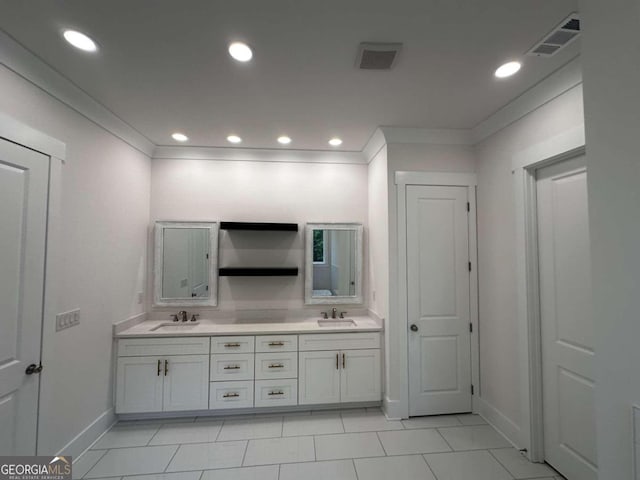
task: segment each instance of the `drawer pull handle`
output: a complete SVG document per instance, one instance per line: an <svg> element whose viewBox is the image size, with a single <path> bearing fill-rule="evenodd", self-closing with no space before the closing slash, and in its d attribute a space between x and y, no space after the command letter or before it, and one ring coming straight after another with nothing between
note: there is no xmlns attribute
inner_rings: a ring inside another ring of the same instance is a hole
<svg viewBox="0 0 640 480"><path fill-rule="evenodd" d="M343 369L346 368L346 355L344 352L342 355L342 365Z"/></svg>
<svg viewBox="0 0 640 480"><path fill-rule="evenodd" d="M267 367L270 368L284 368L284 364L280 364L282 363L278 364L271 364Z"/></svg>
<svg viewBox="0 0 640 480"><path fill-rule="evenodd" d="M241 367L237 365L229 365L224 367L224 370L233 370L240 369Z"/></svg>
<svg viewBox="0 0 640 480"><path fill-rule="evenodd" d="M281 391L272 391L268 393L269 396L282 395L284 395L284 392L280 390Z"/></svg>
<svg viewBox="0 0 640 480"><path fill-rule="evenodd" d="M238 393L228 393L223 395L223 398L233 398L238 397L241 395Z"/></svg>
<svg viewBox="0 0 640 480"><path fill-rule="evenodd" d="M267 345L272 346L284 346L284 342L280 341L276 342L271 342Z"/></svg>
<svg viewBox="0 0 640 480"><path fill-rule="evenodd" d="M239 347L242 345L239 343L227 343L223 345L226 347Z"/></svg>

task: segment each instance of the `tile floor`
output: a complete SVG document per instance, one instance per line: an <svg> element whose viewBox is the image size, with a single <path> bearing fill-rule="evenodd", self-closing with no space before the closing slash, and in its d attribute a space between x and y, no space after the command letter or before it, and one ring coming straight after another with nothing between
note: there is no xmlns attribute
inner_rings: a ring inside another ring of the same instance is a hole
<svg viewBox="0 0 640 480"><path fill-rule="evenodd" d="M356 410L300 412L284 414L208 417L120 422L106 433L82 456L73 464L74 479L149 480L386 480L510 480L519 479L556 480L562 478L548 466L530 463L478 415L457 415L415 418L403 421L388 421L378 409L354 409Z"/></svg>

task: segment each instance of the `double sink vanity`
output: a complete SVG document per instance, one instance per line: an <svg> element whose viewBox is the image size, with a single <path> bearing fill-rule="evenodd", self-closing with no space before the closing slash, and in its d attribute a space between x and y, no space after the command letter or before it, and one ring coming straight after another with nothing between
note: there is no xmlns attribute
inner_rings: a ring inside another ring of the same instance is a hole
<svg viewBox="0 0 640 480"><path fill-rule="evenodd" d="M210 318L199 318L205 313L197 307L217 306L217 280L223 269L260 276L278 275L283 270L291 272L294 268L259 267L218 267L218 224L160 222L156 225L154 306L165 307L171 305L182 309L176 316L162 311L152 312L148 317L164 319L147 320L117 331L116 413L133 417L166 412L230 413L324 407L335 407L345 404L368 404L381 402L381 322L364 314L350 315L333 307L324 312L301 310L298 319L286 314L286 319L276 321L267 315L249 322L212 313ZM362 302L362 226L354 224L308 224L306 232L305 303L313 305L356 305ZM291 232L293 224L245 224L242 229L262 232L271 225L288 225Z"/></svg>

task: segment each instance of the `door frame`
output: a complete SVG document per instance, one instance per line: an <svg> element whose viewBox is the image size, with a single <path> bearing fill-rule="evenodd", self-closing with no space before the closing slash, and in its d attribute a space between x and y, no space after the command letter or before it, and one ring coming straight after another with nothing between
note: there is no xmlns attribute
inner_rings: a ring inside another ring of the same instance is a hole
<svg viewBox="0 0 640 480"><path fill-rule="evenodd" d="M407 171L396 171L395 175L397 210L397 250L398 254L397 267L397 285L395 290L391 284L390 293L390 311L395 312L399 321L388 325L388 330L395 330L398 352L405 352L405 355L399 355L402 365L397 365L398 371L404 372L403 379L404 383L403 394L395 413L392 417L409 418L409 361L408 338L409 322L408 313L407 258L407 207L406 196L407 186L435 186L466 187L468 192L469 210L468 220L469 242L469 259L472 265L470 276L470 321L472 325L471 340L471 375L474 392L472 396L472 412L477 413L481 390L480 385L479 353L478 298L477 237L476 197L477 181L476 175L471 173L420 172ZM393 261L390 266L393 273Z"/></svg>
<svg viewBox="0 0 640 480"><path fill-rule="evenodd" d="M537 144L515 155L512 160L512 168L515 196L517 275L517 322L519 334L518 343L519 356L522 423L518 439L513 438L525 451L531 462L544 462L544 434L542 352L538 242L537 197L537 171L541 168L586 154L584 127L582 125Z"/></svg>
<svg viewBox="0 0 640 480"><path fill-rule="evenodd" d="M60 254L63 243L61 233L61 218L62 169L66 161L66 144L61 141L31 127L5 114L0 111L0 138L43 154L49 158L49 183L47 204L47 219L45 243L44 294L40 347L40 360L46 368L48 361L54 354L52 345L45 341L47 337L55 334L55 318L58 311L58 288L56 279L60 270ZM35 454L44 455L52 453L40 451L40 433L43 428L44 420L41 414L43 408L46 408L47 399L42 397L43 385L42 375L38 377L38 417L36 437L36 449Z"/></svg>

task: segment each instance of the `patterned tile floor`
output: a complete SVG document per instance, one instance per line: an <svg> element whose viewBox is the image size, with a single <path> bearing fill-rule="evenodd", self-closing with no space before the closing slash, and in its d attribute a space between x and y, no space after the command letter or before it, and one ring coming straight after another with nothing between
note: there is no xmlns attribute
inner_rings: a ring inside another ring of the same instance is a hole
<svg viewBox="0 0 640 480"><path fill-rule="evenodd" d="M414 418L403 421L388 421L378 409L353 409L340 411L320 411L285 414L206 417L120 422L107 432L83 455L74 463L74 478L122 480L296 480L503 480L525 479L554 480L563 478L547 465L530 463L478 415L458 415Z"/></svg>

